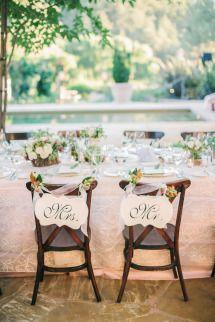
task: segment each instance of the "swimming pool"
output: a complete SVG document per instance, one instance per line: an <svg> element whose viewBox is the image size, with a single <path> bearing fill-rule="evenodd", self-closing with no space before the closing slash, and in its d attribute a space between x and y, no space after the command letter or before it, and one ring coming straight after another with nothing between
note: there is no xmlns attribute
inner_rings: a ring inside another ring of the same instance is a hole
<svg viewBox="0 0 215 322"><path fill-rule="evenodd" d="M120 111L86 111L58 112L47 112L49 111L41 112L29 112L9 113L6 121L7 125L35 124L57 124L80 123L134 123L157 122L183 122L202 121L202 119L195 114L189 109L171 110L170 109L166 110L165 109L159 110L142 110L144 111L130 109L132 110Z"/></svg>

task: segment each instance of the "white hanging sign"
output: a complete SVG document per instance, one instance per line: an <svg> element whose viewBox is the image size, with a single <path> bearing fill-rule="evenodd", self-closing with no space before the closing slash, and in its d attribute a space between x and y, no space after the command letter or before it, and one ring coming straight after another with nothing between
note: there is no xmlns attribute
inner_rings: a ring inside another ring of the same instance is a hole
<svg viewBox="0 0 215 322"><path fill-rule="evenodd" d="M55 224L60 227L64 225L69 227L73 229L79 229L81 225L87 221L88 213L88 209L85 198L77 196L73 196L70 198L63 196L57 197L51 194L42 194L44 195L35 202L35 215L40 222L40 224L44 226L48 225Z"/></svg>
<svg viewBox="0 0 215 322"><path fill-rule="evenodd" d="M173 215L173 207L166 196L138 196L134 194L130 194L122 200L120 212L123 219L125 225L129 226L133 226L139 224L144 226L151 225L158 228L165 228L167 223L170 221Z"/></svg>

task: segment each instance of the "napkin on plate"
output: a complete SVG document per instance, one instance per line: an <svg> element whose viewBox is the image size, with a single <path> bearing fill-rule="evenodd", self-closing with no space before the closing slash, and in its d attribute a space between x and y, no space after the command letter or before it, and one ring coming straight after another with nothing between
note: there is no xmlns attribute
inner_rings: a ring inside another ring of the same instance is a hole
<svg viewBox="0 0 215 322"><path fill-rule="evenodd" d="M143 146L145 147L142 147L137 150L137 154L139 158L140 161L143 162L154 162L158 161L158 160L152 147L147 146Z"/></svg>

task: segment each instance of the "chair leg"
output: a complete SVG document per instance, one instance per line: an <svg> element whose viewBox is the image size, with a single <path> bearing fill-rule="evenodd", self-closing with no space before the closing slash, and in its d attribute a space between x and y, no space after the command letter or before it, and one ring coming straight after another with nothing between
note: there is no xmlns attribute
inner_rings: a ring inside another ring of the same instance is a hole
<svg viewBox="0 0 215 322"><path fill-rule="evenodd" d="M127 258L125 258L124 270L123 273L121 287L118 295L117 302L118 303L120 303L122 299L124 292L127 281L130 268L131 262L131 258L129 257Z"/></svg>
<svg viewBox="0 0 215 322"><path fill-rule="evenodd" d="M40 280L41 282L42 274L42 268L38 265L37 269L35 282L32 298L31 305L35 305L37 297L39 286Z"/></svg>
<svg viewBox="0 0 215 322"><path fill-rule="evenodd" d="M180 261L179 252L176 248L175 250L175 254L176 258L177 266L178 273L181 287L184 299L184 301L188 301L189 300L185 284L184 280L181 266Z"/></svg>
<svg viewBox="0 0 215 322"><path fill-rule="evenodd" d="M41 253L40 257L40 261L38 261L42 264L40 264L41 268L40 278L40 282L43 282L44 276L44 253Z"/></svg>
<svg viewBox="0 0 215 322"><path fill-rule="evenodd" d="M101 300L101 298L97 285L93 270L91 260L91 255L89 247L89 245L86 245L85 254L85 256L87 264L87 268L89 279L91 280L94 291L96 298L97 302L100 302Z"/></svg>
<svg viewBox="0 0 215 322"><path fill-rule="evenodd" d="M171 263L173 263L175 259L174 255L174 251L171 247L170 249L170 253ZM177 271L175 266L174 265L173 270L174 278L177 279L178 277Z"/></svg>
<svg viewBox="0 0 215 322"><path fill-rule="evenodd" d="M214 261L214 265L212 270L211 277L215 277L215 263Z"/></svg>

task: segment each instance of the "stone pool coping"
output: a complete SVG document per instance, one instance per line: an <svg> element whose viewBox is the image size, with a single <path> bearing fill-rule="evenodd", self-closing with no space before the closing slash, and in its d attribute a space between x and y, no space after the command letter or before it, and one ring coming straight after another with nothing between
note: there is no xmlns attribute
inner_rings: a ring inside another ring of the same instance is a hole
<svg viewBox="0 0 215 322"><path fill-rule="evenodd" d="M110 141L120 142L121 140L123 131L126 129L147 130L160 130L166 132L166 138L178 140L180 137L180 132L187 131L215 131L215 112L211 112L205 109L203 100L164 100L157 102L132 102L123 104L109 103L81 103L59 104L49 103L51 104L12 104L8 106L8 114L12 113L33 112L37 113L58 112L64 112L105 111L126 111L130 110L134 111L155 110L190 110L204 120L180 122L158 122L136 123L129 122L125 123L105 123L103 125L108 137L110 137ZM62 130L82 128L91 125L98 125L98 123L66 123L62 124L42 124L26 125L6 125L6 131L13 132L31 131L40 128L48 128L55 131Z"/></svg>

